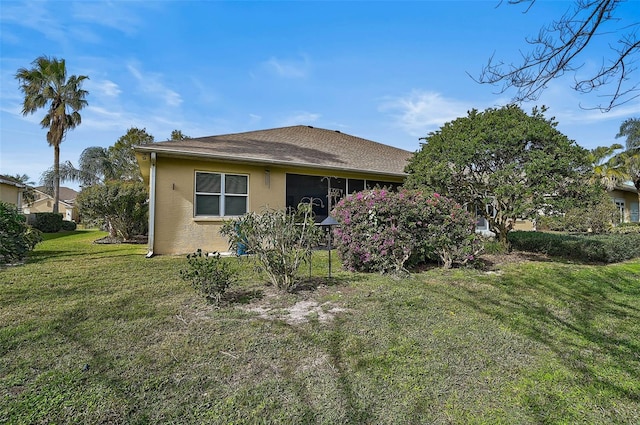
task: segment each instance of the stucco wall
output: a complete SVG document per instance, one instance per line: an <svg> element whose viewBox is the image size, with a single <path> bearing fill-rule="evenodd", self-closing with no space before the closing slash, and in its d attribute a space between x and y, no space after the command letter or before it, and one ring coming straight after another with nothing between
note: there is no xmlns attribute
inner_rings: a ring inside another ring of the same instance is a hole
<svg viewBox="0 0 640 425"><path fill-rule="evenodd" d="M12 204L20 207L20 201L19 192L22 190L15 186L2 183L0 183L0 201Z"/></svg>
<svg viewBox="0 0 640 425"><path fill-rule="evenodd" d="M639 203L638 194L632 191L622 190L617 189L609 192L609 196L614 200L624 200L625 204L624 218L624 222L637 221L637 216L635 213L632 221L632 211L637 212L639 208L638 205Z"/></svg>
<svg viewBox="0 0 640 425"><path fill-rule="evenodd" d="M200 248L204 251L229 251L227 239L218 234L225 218L207 217L194 217L194 188L196 171L244 174L249 176L249 197L248 205L249 211L260 211L266 207L277 209L286 208L286 173L357 178L382 179L378 176L307 169L268 166L251 166L239 164L159 157L156 164L156 204L154 254L186 254ZM402 179L385 178L386 180L402 182Z"/></svg>

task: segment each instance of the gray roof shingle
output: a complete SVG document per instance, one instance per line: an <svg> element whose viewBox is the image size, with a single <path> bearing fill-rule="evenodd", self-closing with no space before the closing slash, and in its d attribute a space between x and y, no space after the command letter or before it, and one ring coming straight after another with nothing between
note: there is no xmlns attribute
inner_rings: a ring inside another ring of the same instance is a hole
<svg viewBox="0 0 640 425"><path fill-rule="evenodd" d="M173 141L167 141L138 146L136 150L140 152L155 152L172 156L190 156L253 163L262 163L332 169L404 176L404 169L408 159L412 156L411 152L336 131L299 125L287 127Z"/></svg>

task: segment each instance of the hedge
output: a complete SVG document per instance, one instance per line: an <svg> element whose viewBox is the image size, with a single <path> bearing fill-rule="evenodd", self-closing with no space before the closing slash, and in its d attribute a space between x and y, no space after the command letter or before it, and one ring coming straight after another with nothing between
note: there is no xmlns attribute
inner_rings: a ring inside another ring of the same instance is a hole
<svg viewBox="0 0 640 425"><path fill-rule="evenodd" d="M59 232L62 228L63 224L63 215L59 213L44 212L42 213L35 213L35 221L33 227L45 233L55 233Z"/></svg>
<svg viewBox="0 0 640 425"><path fill-rule="evenodd" d="M509 240L513 249L517 250L542 253L558 257L589 262L614 263L640 257L640 233L616 234L582 235L561 234L540 232L512 231L509 235Z"/></svg>

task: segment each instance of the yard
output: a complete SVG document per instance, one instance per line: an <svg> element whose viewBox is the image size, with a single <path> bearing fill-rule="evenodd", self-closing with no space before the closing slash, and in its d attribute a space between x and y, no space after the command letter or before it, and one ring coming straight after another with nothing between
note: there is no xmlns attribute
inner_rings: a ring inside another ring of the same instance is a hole
<svg viewBox="0 0 640 425"><path fill-rule="evenodd" d="M402 280L376 275L346 273L334 263L332 281L327 281L327 252L315 253L311 285L293 294L285 294L265 285L250 261L233 259L245 272L221 309L208 304L179 275L185 257L162 256L146 260L144 246L91 244L105 234L94 231L78 231L49 237L36 248L25 265L0 269L0 424L81 423L343 424L483 424L637 424L640 417L640 259L607 266L575 264L522 255L481 269L431 269Z"/></svg>

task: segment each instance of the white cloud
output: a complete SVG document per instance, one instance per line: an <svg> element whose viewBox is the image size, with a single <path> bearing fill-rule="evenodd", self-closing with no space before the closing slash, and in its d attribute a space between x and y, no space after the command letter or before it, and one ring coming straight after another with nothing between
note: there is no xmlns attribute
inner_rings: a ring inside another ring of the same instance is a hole
<svg viewBox="0 0 640 425"><path fill-rule="evenodd" d="M282 78L306 78L310 69L310 62L307 56L302 56L302 59L279 59L275 57L272 57L262 64L271 72Z"/></svg>
<svg viewBox="0 0 640 425"><path fill-rule="evenodd" d="M131 3L105 2L77 2L73 4L73 19L114 29L123 33L130 35L134 35L142 24L141 19L131 11L133 10ZM136 4L138 6L143 6L148 3L152 2L141 2Z"/></svg>
<svg viewBox="0 0 640 425"><path fill-rule="evenodd" d="M153 73L142 73L135 64L129 64L127 67L130 72L138 82L141 90L149 95L163 99L168 106L178 106L183 102L180 94L166 87L162 82L162 78L161 74Z"/></svg>
<svg viewBox="0 0 640 425"><path fill-rule="evenodd" d="M307 125L316 122L321 116L321 114L308 112L304 111L298 111L292 115L282 120L279 124L279 126Z"/></svg>
<svg viewBox="0 0 640 425"><path fill-rule="evenodd" d="M67 39L62 23L47 9L47 3L43 2L34 2L14 3L11 2L2 4L2 23L10 23L34 30L42 34L48 39L64 43ZM13 40L18 39L14 34Z"/></svg>
<svg viewBox="0 0 640 425"><path fill-rule="evenodd" d="M90 93L98 92L108 97L118 97L121 92L122 92L117 84L109 80L91 80L91 79L87 81L87 88Z"/></svg>
<svg viewBox="0 0 640 425"><path fill-rule="evenodd" d="M440 93L427 91L413 90L409 95L398 97L393 97L385 99L379 107L379 110L383 112L390 112L395 120L397 125L410 135L417 137L423 137L429 132L435 130L440 127L445 123L462 116L466 116L467 111L473 108L470 103L443 97Z"/></svg>

